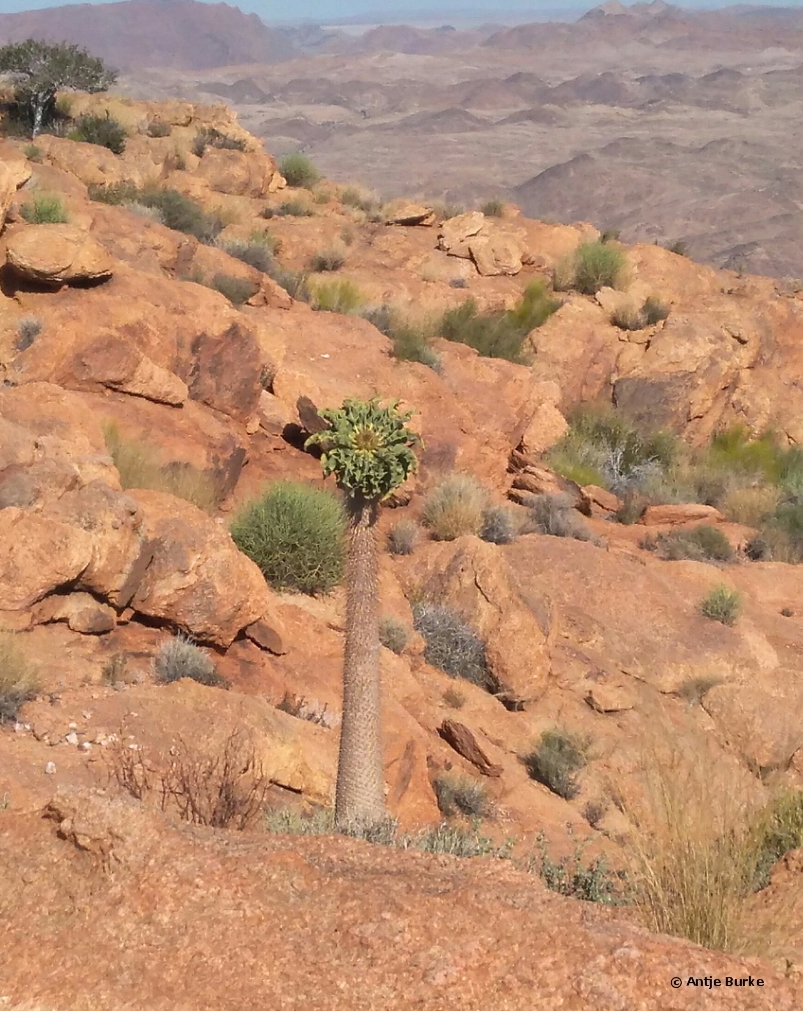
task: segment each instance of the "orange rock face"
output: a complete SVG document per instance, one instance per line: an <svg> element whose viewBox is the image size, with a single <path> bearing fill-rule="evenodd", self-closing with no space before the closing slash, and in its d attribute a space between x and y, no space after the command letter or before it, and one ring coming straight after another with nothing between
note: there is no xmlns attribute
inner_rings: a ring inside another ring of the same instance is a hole
<svg viewBox="0 0 803 1011"><path fill-rule="evenodd" d="M112 273L112 260L103 247L74 226L56 224L30 225L11 236L6 245L6 261L22 278L47 284L62 284L80 281L95 281L108 278Z"/></svg>

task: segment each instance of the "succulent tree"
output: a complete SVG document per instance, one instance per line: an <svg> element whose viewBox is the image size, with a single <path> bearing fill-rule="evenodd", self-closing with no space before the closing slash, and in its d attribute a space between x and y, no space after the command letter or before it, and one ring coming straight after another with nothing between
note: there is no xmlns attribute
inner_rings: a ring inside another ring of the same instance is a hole
<svg viewBox="0 0 803 1011"><path fill-rule="evenodd" d="M347 601L342 719L336 794L335 822L339 829L360 830L380 822L386 817L381 736L379 651L378 554L375 531L380 504L418 468L413 448L421 441L406 425L412 414L399 412L397 400L383 407L377 398L367 401L350 398L338 409L325 409L318 412L329 428L310 437L307 443L321 446L324 475L334 474L346 498L349 535L346 581Z"/></svg>
<svg viewBox="0 0 803 1011"><path fill-rule="evenodd" d="M56 92L64 89L85 91L93 93L108 90L116 81L116 72L106 69L102 61L77 46L66 43L50 44L32 38L0 47L0 74L9 74L16 85L16 100L18 107L29 118L33 139L54 115Z"/></svg>

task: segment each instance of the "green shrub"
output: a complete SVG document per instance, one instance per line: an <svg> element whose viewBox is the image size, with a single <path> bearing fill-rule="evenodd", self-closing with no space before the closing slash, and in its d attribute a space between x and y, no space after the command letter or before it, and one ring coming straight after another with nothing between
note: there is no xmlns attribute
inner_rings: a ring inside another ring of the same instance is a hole
<svg viewBox="0 0 803 1011"><path fill-rule="evenodd" d="M465 207L459 204L453 203L438 204L433 208L439 221L445 221L453 218L465 213Z"/></svg>
<svg viewBox="0 0 803 1011"><path fill-rule="evenodd" d="M738 618L741 608L741 596L737 591L733 591L723 584L719 584L703 600L700 605L700 611L704 616L728 626L733 626Z"/></svg>
<svg viewBox="0 0 803 1011"><path fill-rule="evenodd" d="M313 272L317 273L326 272L334 272L339 270L344 266L346 259L344 251L336 246L322 251L311 256L308 262L309 269Z"/></svg>
<svg viewBox="0 0 803 1011"><path fill-rule="evenodd" d="M211 280L211 287L221 293L234 305L241 305L254 295L257 289L254 283L246 279L222 273L216 273Z"/></svg>
<svg viewBox="0 0 803 1011"><path fill-rule="evenodd" d="M448 541L467 534L478 535L482 529L485 511L488 505L488 493L484 487L472 477L467 475L452 475L444 480L426 496L422 517L423 522L431 531L436 540Z"/></svg>
<svg viewBox="0 0 803 1011"><path fill-rule="evenodd" d="M365 299L357 285L351 281L343 279L326 282L319 282L312 288L311 301L313 309L351 315L356 314L364 303Z"/></svg>
<svg viewBox="0 0 803 1011"><path fill-rule="evenodd" d="M214 479L191 465L182 463L162 464L151 443L142 442L122 436L115 422L104 426L104 436L107 450L118 471L122 488L142 488L166 492L191 503L208 513L216 510L219 496Z"/></svg>
<svg viewBox="0 0 803 1011"><path fill-rule="evenodd" d="M138 200L140 191L134 183L129 181L121 181L117 183L101 184L90 183L87 188L89 199L98 202L102 202L112 205L121 205Z"/></svg>
<svg viewBox="0 0 803 1011"><path fill-rule="evenodd" d="M495 689L495 683L487 663L485 642L479 634L455 611L447 606L421 601L413 606L414 628L424 636L426 645L424 655L427 662L438 668L451 677L464 679L489 690Z"/></svg>
<svg viewBox="0 0 803 1011"><path fill-rule="evenodd" d="M682 530L661 534L653 541L644 543L649 550L655 550L662 559L669 560L687 559L701 561L715 561L728 562L733 561L735 553L724 533L717 528L709 525L702 525L690 530Z"/></svg>
<svg viewBox="0 0 803 1011"><path fill-rule="evenodd" d="M625 256L621 250L605 242L585 242L579 246L570 262L556 272L555 285L556 289L573 288L582 294L593 295L603 287L617 287L621 280L626 263Z"/></svg>
<svg viewBox="0 0 803 1011"><path fill-rule="evenodd" d="M23 149L23 153L30 162L41 163L43 154L42 149L35 144L28 144Z"/></svg>
<svg viewBox="0 0 803 1011"><path fill-rule="evenodd" d="M259 239L248 241L233 241L223 244L221 248L229 255L265 274L269 274L273 267L273 259L274 246L270 241L271 237L267 235L265 241Z"/></svg>
<svg viewBox="0 0 803 1011"><path fill-rule="evenodd" d="M60 195L56 194L36 193L30 202L23 203L20 208L21 215L27 222L35 224L67 223L69 219Z"/></svg>
<svg viewBox="0 0 803 1011"><path fill-rule="evenodd" d="M780 504L762 526L757 540L762 546L762 550L756 553L754 544L754 557L770 559L795 564L803 563L803 505L793 501L788 501Z"/></svg>
<svg viewBox="0 0 803 1011"><path fill-rule="evenodd" d="M499 199L491 199L483 204L481 207L481 211L485 216L498 218L503 216L505 205L503 201Z"/></svg>
<svg viewBox="0 0 803 1011"><path fill-rule="evenodd" d="M19 351L23 351L32 345L37 336L41 333L43 325L42 319L34 316L26 316L19 319L17 326L17 339L15 343L15 350Z"/></svg>
<svg viewBox="0 0 803 1011"><path fill-rule="evenodd" d="M213 687L229 687L229 683L217 671L214 661L207 651L198 647L192 638L180 633L164 642L154 660L154 670L158 681L164 684L175 682L183 678L189 678L203 685Z"/></svg>
<svg viewBox="0 0 803 1011"><path fill-rule="evenodd" d="M543 282L532 282L527 287L519 303L512 310L480 312L475 301L471 298L459 306L445 312L438 329L439 337L468 345L484 357L501 358L520 364L528 363L528 356L522 347L530 331L542 325L562 304L552 297Z"/></svg>
<svg viewBox="0 0 803 1011"><path fill-rule="evenodd" d="M599 242L605 244L620 240L620 229L605 229L601 232Z"/></svg>
<svg viewBox="0 0 803 1011"><path fill-rule="evenodd" d="M283 217L287 216L300 217L309 217L314 216L314 211L305 203L297 198L283 202L275 207L265 207L261 213L262 217L268 219L275 217Z"/></svg>
<svg viewBox="0 0 803 1011"><path fill-rule="evenodd" d="M297 808L288 806L276 809L269 809L265 812L264 827L267 832L278 834L297 835L334 835L336 831L334 825L334 812L327 808L314 808L308 811L301 811Z"/></svg>
<svg viewBox="0 0 803 1011"><path fill-rule="evenodd" d="M399 361L414 361L425 365L440 374L441 366L441 358L431 347L429 334L424 326L417 326L401 318L400 314L386 302L363 310L360 315L373 325L382 333L390 339L393 345L392 356Z"/></svg>
<svg viewBox="0 0 803 1011"><path fill-rule="evenodd" d="M567 732L558 730L547 730L542 733L539 741L532 751L523 756L522 760L531 778L544 785L557 795L567 800L573 799L579 791L576 775L586 764L586 752L588 744Z"/></svg>
<svg viewBox="0 0 803 1011"><path fill-rule="evenodd" d="M769 883L771 868L787 853L803 846L803 790L785 790L771 800L759 821L757 834L758 842L758 858L756 862L756 872L753 886L756 890L766 887Z"/></svg>
<svg viewBox="0 0 803 1011"><path fill-rule="evenodd" d="M662 302L655 296L650 296L646 298L641 310L642 316L645 326L652 326L668 317L670 310L668 306Z"/></svg>
<svg viewBox="0 0 803 1011"><path fill-rule="evenodd" d="M404 849L413 849L433 854L444 854L463 858L490 857L501 859L511 859L512 839L501 846L496 845L493 840L480 834L477 826L467 829L458 825L442 823L433 828L424 829L417 833L403 836L396 844Z"/></svg>
<svg viewBox="0 0 803 1011"><path fill-rule="evenodd" d="M544 494L532 496L528 501L529 523L525 526L525 530L552 536L575 539L581 541L589 541L593 539L591 531L579 516L568 498L560 495Z"/></svg>
<svg viewBox="0 0 803 1011"><path fill-rule="evenodd" d="M160 211L164 224L171 229L192 235L202 242L211 243L223 229L223 222L215 215L207 214L196 201L170 188L146 187L138 193L138 201L148 207L155 207Z"/></svg>
<svg viewBox="0 0 803 1011"><path fill-rule="evenodd" d="M569 419L570 431L546 456L548 464L560 474L580 484L596 484L622 495L645 487L650 480L671 470L680 457L680 447L677 439L665 432L642 434L623 416L611 408L586 406L574 412Z"/></svg>
<svg viewBox="0 0 803 1011"><path fill-rule="evenodd" d="M309 594L328 592L341 581L344 569L345 551L345 515L340 501L329 492L303 484L291 482L279 482L266 489L262 496L243 507L231 523L231 535L237 547L257 564L269 584L280 590L294 590Z"/></svg>
<svg viewBox="0 0 803 1011"><path fill-rule="evenodd" d="M244 151L248 148L244 139L234 138L211 127L204 127L197 132L192 145L193 154L201 158L208 147L220 149Z"/></svg>
<svg viewBox="0 0 803 1011"><path fill-rule="evenodd" d="M287 154L279 163L279 170L291 187L311 188L320 180L320 174L310 160L300 152Z"/></svg>
<svg viewBox="0 0 803 1011"><path fill-rule="evenodd" d="M393 652L397 654L403 653L409 641L410 635L408 628L402 622L395 618L390 616L385 616L380 623L380 643Z"/></svg>
<svg viewBox="0 0 803 1011"><path fill-rule="evenodd" d="M554 861L548 852L544 835L540 833L536 841L537 853L527 861L526 869L538 875L549 889L563 895L584 901L613 905L621 904L624 900L622 893L626 880L625 873L611 871L602 857L586 863L584 859L585 842L576 841L573 854Z"/></svg>
<svg viewBox="0 0 803 1011"><path fill-rule="evenodd" d="M497 544L509 544L518 537L520 529L517 515L509 507L499 506L492 506L485 509L482 520L482 526L480 530L480 537L487 542Z"/></svg>
<svg viewBox="0 0 803 1011"><path fill-rule="evenodd" d="M295 300L308 302L311 297L308 273L301 271L293 271L285 268L275 260L267 273L278 284Z"/></svg>
<svg viewBox="0 0 803 1011"><path fill-rule="evenodd" d="M414 520L408 519L402 519L392 526L388 532L387 539L387 545L390 553L396 555L409 555L413 553L420 535L420 528Z"/></svg>
<svg viewBox="0 0 803 1011"><path fill-rule="evenodd" d="M35 698L41 689L38 673L35 667L26 657L22 645L22 638L20 634L6 631L0 631L0 725L17 720L20 708L26 702Z"/></svg>
<svg viewBox="0 0 803 1011"><path fill-rule="evenodd" d="M442 774L435 779L433 784L440 812L447 818L459 814L472 818L484 819L493 817L495 808L484 782L467 777Z"/></svg>
<svg viewBox="0 0 803 1011"><path fill-rule="evenodd" d="M127 134L124 126L106 111L105 115L87 114L82 115L78 118L75 128L69 134L70 139L104 147L118 155L124 152L126 144Z"/></svg>
<svg viewBox="0 0 803 1011"><path fill-rule="evenodd" d="M172 133L172 125L167 123L156 120L152 120L148 125L146 133L149 138L162 138L170 136Z"/></svg>

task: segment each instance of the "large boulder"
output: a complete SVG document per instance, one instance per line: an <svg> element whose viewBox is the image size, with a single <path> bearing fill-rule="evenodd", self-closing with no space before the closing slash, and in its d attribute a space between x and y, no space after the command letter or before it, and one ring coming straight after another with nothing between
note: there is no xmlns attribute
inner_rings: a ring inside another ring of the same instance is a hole
<svg viewBox="0 0 803 1011"><path fill-rule="evenodd" d="M27 226L14 233L7 239L6 256L7 263L19 275L27 280L39 283L56 285L103 280L111 277L113 271L112 260L105 248L78 227L67 224L42 224Z"/></svg>
<svg viewBox="0 0 803 1011"><path fill-rule="evenodd" d="M5 220L6 215L18 189L29 179L32 173L31 167L21 153L6 142L0 142L0 228Z"/></svg>
<svg viewBox="0 0 803 1011"><path fill-rule="evenodd" d="M131 493L143 509L143 534L154 543L152 560L130 603L134 610L146 616L170 622L202 640L228 647L240 631L267 613L273 602L273 596L256 565L240 552L225 529L193 505L163 492L137 489Z"/></svg>
<svg viewBox="0 0 803 1011"><path fill-rule="evenodd" d="M246 152L208 147L204 153L194 174L206 182L211 190L224 194L260 198L281 188L286 183L278 171L275 161L264 151Z"/></svg>

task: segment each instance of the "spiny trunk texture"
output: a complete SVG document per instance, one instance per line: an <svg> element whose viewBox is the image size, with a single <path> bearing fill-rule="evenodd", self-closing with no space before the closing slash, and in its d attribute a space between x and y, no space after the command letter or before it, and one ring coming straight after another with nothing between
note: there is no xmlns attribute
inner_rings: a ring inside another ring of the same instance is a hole
<svg viewBox="0 0 803 1011"><path fill-rule="evenodd" d="M359 829L381 822L386 817L382 753L380 699L378 565L375 530L378 508L375 502L359 499L349 505L349 544L346 581L347 603L342 718L336 794L335 821L339 829Z"/></svg>

